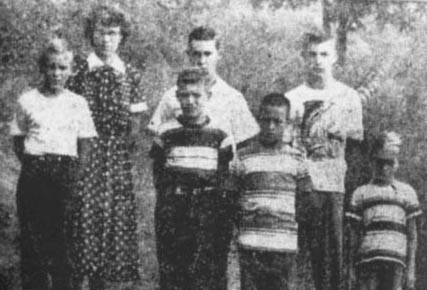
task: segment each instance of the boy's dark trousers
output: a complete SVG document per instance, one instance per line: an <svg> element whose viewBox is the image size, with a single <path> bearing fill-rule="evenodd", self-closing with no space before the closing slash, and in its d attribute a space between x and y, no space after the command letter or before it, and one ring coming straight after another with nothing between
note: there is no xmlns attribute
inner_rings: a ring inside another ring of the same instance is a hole
<svg viewBox="0 0 427 290"><path fill-rule="evenodd" d="M308 250L311 261L314 282L316 290L342 290L343 284L343 212L344 194L339 192L331 192L313 191L301 199L301 213L302 218L299 221L299 230L298 234L299 244L299 248L303 250Z"/></svg>
<svg viewBox="0 0 427 290"><path fill-rule="evenodd" d="M242 249L239 249L239 257L241 277L241 290L292 290L296 289L296 254Z"/></svg>
<svg viewBox="0 0 427 290"><path fill-rule="evenodd" d="M232 235L232 223L229 219L231 206L225 198L214 189L189 189L172 187L163 194L158 194L155 215L155 220L157 247L157 253L160 277L160 290L182 290L186 289L199 290L204 289L225 290L227 286L226 276L229 247Z"/></svg>
<svg viewBox="0 0 427 290"><path fill-rule="evenodd" d="M71 269L68 257L67 240L67 233L65 225L65 221L69 198L71 197L74 186L74 177L77 164L75 158L66 156L52 155L35 156L31 155L23 155L22 166L17 188L17 208L21 234L20 238L22 290L43 290L50 289L50 284L53 290L64 290L71 289L70 281Z"/></svg>

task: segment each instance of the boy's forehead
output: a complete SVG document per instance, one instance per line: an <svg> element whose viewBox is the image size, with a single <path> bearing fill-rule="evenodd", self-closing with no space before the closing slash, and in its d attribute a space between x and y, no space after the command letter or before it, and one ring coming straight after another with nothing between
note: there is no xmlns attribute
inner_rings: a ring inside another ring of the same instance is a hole
<svg viewBox="0 0 427 290"><path fill-rule="evenodd" d="M331 39L326 41L318 43L310 43L307 48L308 51L329 51L327 52L335 51L335 43L333 39Z"/></svg>
<svg viewBox="0 0 427 290"><path fill-rule="evenodd" d="M213 52L217 51L216 44L216 40L192 40L189 46L189 49L193 51L208 51Z"/></svg>
<svg viewBox="0 0 427 290"><path fill-rule="evenodd" d="M278 118L282 119L286 119L287 117L288 110L286 106L274 106L269 105L265 106L261 106L260 111L260 115L264 117Z"/></svg>
<svg viewBox="0 0 427 290"><path fill-rule="evenodd" d="M178 88L177 92L194 92L201 93L201 94L205 93L205 86L201 81L200 83L188 84L183 84L178 86Z"/></svg>
<svg viewBox="0 0 427 290"><path fill-rule="evenodd" d="M71 52L63 52L61 53L52 53L48 54L47 59L47 63L54 64L56 64L64 66L71 66L73 58Z"/></svg>
<svg viewBox="0 0 427 290"><path fill-rule="evenodd" d="M101 22L97 22L95 26L95 27L97 31L106 32L114 32L119 33L121 31L121 27L118 25L110 25L104 24Z"/></svg>

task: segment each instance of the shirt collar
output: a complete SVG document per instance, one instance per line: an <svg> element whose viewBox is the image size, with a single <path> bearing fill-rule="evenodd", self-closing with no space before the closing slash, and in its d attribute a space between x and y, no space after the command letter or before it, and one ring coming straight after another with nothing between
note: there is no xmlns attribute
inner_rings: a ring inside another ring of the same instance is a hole
<svg viewBox="0 0 427 290"><path fill-rule="evenodd" d="M112 61L108 64L104 63L93 51L92 54L91 52L87 58L87 60L88 66L90 71L102 66L107 65L111 67L119 72L124 74L126 70L126 67L123 61L116 54L112 59Z"/></svg>

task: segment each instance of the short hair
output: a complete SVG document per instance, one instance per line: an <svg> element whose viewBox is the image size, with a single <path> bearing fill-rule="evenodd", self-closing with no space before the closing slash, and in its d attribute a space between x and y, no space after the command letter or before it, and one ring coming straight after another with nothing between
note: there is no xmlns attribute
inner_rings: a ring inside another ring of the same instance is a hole
<svg viewBox="0 0 427 290"><path fill-rule="evenodd" d="M289 99L284 96L284 94L275 92L271 93L264 96L260 104L260 106L259 110L267 106L280 107L286 107L287 109L288 118L289 118L290 108L290 103Z"/></svg>
<svg viewBox="0 0 427 290"><path fill-rule="evenodd" d="M120 27L120 31L122 36L121 44L124 44L131 32L131 24L128 16L123 10L118 7L114 6L103 5L99 5L94 7L91 12L86 19L85 28L85 36L93 47L94 43L93 38L95 29L97 24L100 24L107 27Z"/></svg>
<svg viewBox="0 0 427 290"><path fill-rule="evenodd" d="M217 49L221 48L220 47L220 42L218 38L218 36L216 32L213 28L206 26L200 26L192 30L188 37L188 44L190 47L192 40L199 41L208 41L215 40L215 44Z"/></svg>
<svg viewBox="0 0 427 290"><path fill-rule="evenodd" d="M319 44L333 39L333 36L329 33L324 32L326 31L320 30L313 30L308 32L304 33L302 40L302 50L305 51L308 49L309 45L314 44Z"/></svg>
<svg viewBox="0 0 427 290"><path fill-rule="evenodd" d="M181 71L178 75L177 82L177 86L180 87L191 84L201 84L205 86L207 85L207 73L204 71L198 68L186 68Z"/></svg>
<svg viewBox="0 0 427 290"><path fill-rule="evenodd" d="M72 64L73 56L73 52L69 49L69 45L67 41L63 38L57 37L51 37L47 42L46 46L43 49L39 57L38 61L39 71L44 73L49 57L52 55L58 55L65 54L69 58L70 64L71 65Z"/></svg>

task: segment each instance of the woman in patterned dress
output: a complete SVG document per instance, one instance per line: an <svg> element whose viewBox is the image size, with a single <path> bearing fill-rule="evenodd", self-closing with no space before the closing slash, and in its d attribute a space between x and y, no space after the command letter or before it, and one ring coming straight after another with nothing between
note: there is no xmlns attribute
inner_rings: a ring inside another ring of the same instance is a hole
<svg viewBox="0 0 427 290"><path fill-rule="evenodd" d="M139 131L141 112L145 111L146 105L141 89L139 72L121 60L116 52L128 37L130 26L125 14L116 7L102 6L94 8L87 20L85 33L94 50L85 60L76 60L77 73L69 84L70 89L84 96L88 101L99 137L93 140L90 157L91 161L81 185L77 209L72 220L74 227L75 253L73 262L77 289L81 288L84 276L89 277L89 286L91 290L104 289L106 281L117 282L125 282L138 280L138 255L136 231L136 205L131 172L131 154L135 139Z"/></svg>

